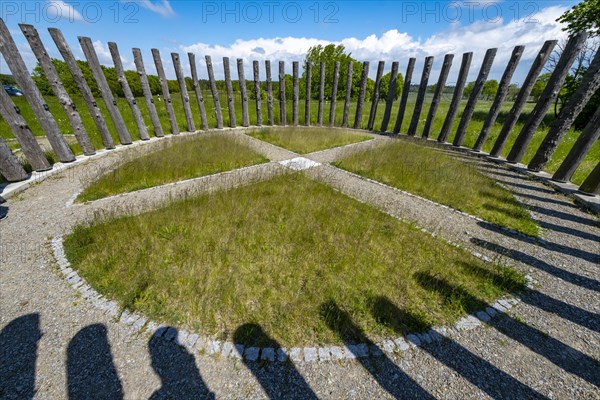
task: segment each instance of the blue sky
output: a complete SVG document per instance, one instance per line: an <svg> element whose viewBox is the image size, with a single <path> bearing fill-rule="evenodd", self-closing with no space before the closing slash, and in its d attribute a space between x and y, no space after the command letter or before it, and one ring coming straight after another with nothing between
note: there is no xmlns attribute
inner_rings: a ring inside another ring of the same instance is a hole
<svg viewBox="0 0 600 400"><path fill-rule="evenodd" d="M566 38L555 18L578 1L570 0L521 1L501 0L445 1L390 1L378 2L356 1L195 1L170 0L110 1L76 1L64 0L20 1L3 0L0 4L0 14L12 33L28 66L33 67L36 61L18 27L19 22L36 26L51 56L60 57L47 31L48 26L62 30L77 57L84 59L76 36L91 36L102 64L112 65L107 46L108 41L117 41L126 68L133 69L132 46L142 49L148 72L154 72L149 49L157 48L161 51L168 77L175 77L169 56L171 52L185 53L191 50L197 54L201 78L206 76L203 55L212 55L218 77L222 76L221 57L244 57L248 71L252 60L285 60L291 70L291 61L301 61L309 47L316 44L341 43L360 61L370 61L373 69L379 59L386 61L386 71L391 67L391 61L400 61L400 70L404 70L409 56L418 58L415 76L419 77L424 56L435 55L433 80L438 72L444 53L455 53L455 60L449 82L457 76L461 53L474 51L470 80L475 78L486 49L492 47L500 48L490 78L499 79L514 45L526 45L526 51L513 81L521 82L544 40ZM0 72L7 72L6 64L0 59Z"/></svg>

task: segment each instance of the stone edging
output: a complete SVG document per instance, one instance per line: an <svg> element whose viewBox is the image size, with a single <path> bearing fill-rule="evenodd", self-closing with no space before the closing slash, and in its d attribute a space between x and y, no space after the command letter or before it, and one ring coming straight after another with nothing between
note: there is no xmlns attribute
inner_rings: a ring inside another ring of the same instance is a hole
<svg viewBox="0 0 600 400"><path fill-rule="evenodd" d="M285 362L289 359L295 362L307 362L327 361L381 356L385 353L389 354L403 352L413 348L451 338L463 331L471 330L505 313L520 302L519 296L510 294L504 296L487 308L462 318L450 327L435 327L424 333L412 333L393 339L388 339L374 345L362 344L335 346L277 348L268 347L262 348L245 346L202 336L198 334L176 329L150 320L143 316L127 310L121 310L119 305L113 300L108 300L101 295L73 270L65 255L62 236L55 236L51 242L53 253L61 271L69 285L91 304L113 318L118 319L119 323L132 329L139 334L145 334L168 341L173 341L191 351L250 361ZM531 287L532 279L527 275L527 286ZM479 255L480 259L486 257Z"/></svg>

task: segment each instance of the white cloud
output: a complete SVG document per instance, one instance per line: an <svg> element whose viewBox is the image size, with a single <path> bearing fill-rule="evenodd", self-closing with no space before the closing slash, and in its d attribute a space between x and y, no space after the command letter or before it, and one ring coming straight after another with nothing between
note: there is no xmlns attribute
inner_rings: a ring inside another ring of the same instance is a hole
<svg viewBox="0 0 600 400"><path fill-rule="evenodd" d="M45 11L50 19L58 19L66 20L71 22L76 21L83 21L84 19L82 15L69 4L61 0L47 0L47 3L45 7Z"/></svg>
<svg viewBox="0 0 600 400"><path fill-rule="evenodd" d="M160 0L156 1L148 0L137 0L136 2L141 6L164 17L172 17L176 15L171 5L170 4L169 0ZM124 1L132 1L130 0L121 0Z"/></svg>

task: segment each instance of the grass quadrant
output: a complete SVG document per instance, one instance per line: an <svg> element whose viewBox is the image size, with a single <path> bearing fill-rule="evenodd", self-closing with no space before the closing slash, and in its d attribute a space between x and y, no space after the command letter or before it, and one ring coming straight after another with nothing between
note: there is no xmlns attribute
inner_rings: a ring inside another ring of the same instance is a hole
<svg viewBox="0 0 600 400"><path fill-rule="evenodd" d="M159 143L156 150L127 162L104 175L84 189L77 201L90 201L109 196L148 188L182 180L199 177L268 161L267 159L252 150L237 139L223 135L200 135L189 137L180 137Z"/></svg>
<svg viewBox="0 0 600 400"><path fill-rule="evenodd" d="M264 129L248 133L251 136L275 145L300 154L304 154L372 139L370 136L350 131L344 130L321 128L287 128L282 130L270 129Z"/></svg>
<svg viewBox="0 0 600 400"><path fill-rule="evenodd" d="M479 217L490 222L517 230L528 235L537 236L540 230L525 208L518 202L510 191L500 186L493 180L482 173L474 166L443 153L438 149L405 141L397 141L384 146L352 154L334 163L338 167L418 195Z"/></svg>
<svg viewBox="0 0 600 400"><path fill-rule="evenodd" d="M373 337L395 335L399 331L419 330L432 324L452 322L481 303L474 300L491 301L503 293L521 287L525 280L513 270L483 262L462 249L452 246L392 217L299 174L292 174L256 184L179 201L152 212L79 226L65 238L66 255L75 269L102 294L152 318L223 339L230 339L237 328L247 323L260 325L265 332L284 346L340 342L340 337L353 337L356 331L334 315L327 315L327 304L336 304L347 313L361 330ZM448 300L448 293L437 292L431 285L438 281L461 289ZM265 345L253 335L236 339L250 345ZM410 314L390 312L396 307Z"/></svg>

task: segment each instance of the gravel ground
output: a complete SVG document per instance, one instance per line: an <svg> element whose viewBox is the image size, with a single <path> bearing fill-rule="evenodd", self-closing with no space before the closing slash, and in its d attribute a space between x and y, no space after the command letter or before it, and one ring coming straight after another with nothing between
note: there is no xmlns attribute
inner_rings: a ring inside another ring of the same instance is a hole
<svg viewBox="0 0 600 400"><path fill-rule="evenodd" d="M600 398L600 280L599 259L600 230L597 218L578 209L569 198L558 194L542 184L499 165L465 155L465 161L478 163L486 172L514 191L544 229L543 238L538 240L504 230L448 208L325 165L307 171L308 175L404 220L414 222L431 233L491 257L500 257L537 281L535 288L523 293L522 301L505 316L495 318L490 324L399 354L371 358L310 363L259 363L196 353L172 343L138 334L78 296L59 273L49 244L52 237L68 233L74 224L127 199L129 210L143 210L161 203L155 199L177 194L177 185L120 196L95 203L66 207L89 179L90 169L104 170L117 162L123 154L114 154L68 170L35 185L6 203L9 217L0 224L0 398L77 398L94 397L135 399L144 398L450 398L528 398L589 399ZM236 185L242 183L244 174L257 181L282 172L279 165L271 163L228 174ZM249 138L257 150L277 161L297 155ZM319 162L331 162L352 147L347 146L304 156ZM202 178L186 186L185 190L209 190L215 178ZM372 142L356 144L362 148L374 146L391 139L380 137Z"/></svg>

